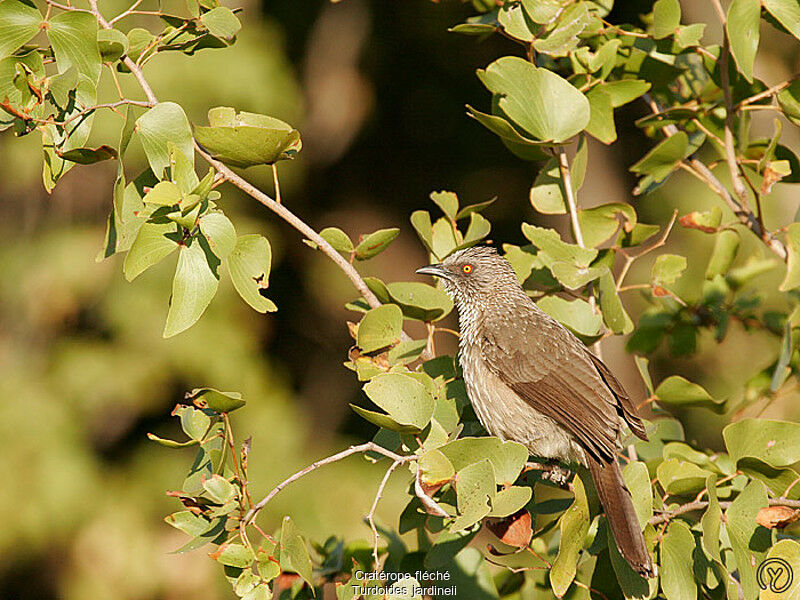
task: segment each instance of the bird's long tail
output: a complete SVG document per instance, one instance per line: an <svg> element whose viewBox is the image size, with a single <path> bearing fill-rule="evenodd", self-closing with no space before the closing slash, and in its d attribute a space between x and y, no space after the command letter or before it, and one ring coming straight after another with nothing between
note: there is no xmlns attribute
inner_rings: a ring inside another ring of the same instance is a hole
<svg viewBox="0 0 800 600"><path fill-rule="evenodd" d="M625 485L619 465L616 461L606 463L589 459L588 466L616 543L621 554L634 570L644 577L655 577L655 572L651 558L647 550L644 538L635 512L630 493Z"/></svg>

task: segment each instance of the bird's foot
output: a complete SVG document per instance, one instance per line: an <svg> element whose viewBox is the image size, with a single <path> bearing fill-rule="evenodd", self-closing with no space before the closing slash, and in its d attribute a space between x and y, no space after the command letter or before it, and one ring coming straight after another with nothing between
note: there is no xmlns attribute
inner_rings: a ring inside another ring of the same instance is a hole
<svg viewBox="0 0 800 600"><path fill-rule="evenodd" d="M555 485L564 488L568 488L573 474L570 470L565 468L560 465L556 464L527 463L527 467L531 469L540 470L542 479L549 481Z"/></svg>

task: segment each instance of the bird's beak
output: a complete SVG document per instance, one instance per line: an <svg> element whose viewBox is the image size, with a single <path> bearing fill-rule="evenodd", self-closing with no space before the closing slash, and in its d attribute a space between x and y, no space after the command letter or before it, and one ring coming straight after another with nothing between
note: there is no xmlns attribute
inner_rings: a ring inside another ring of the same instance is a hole
<svg viewBox="0 0 800 600"><path fill-rule="evenodd" d="M415 271L417 274L421 274L434 276L446 278L449 278L449 271L441 264L431 264L418 269Z"/></svg>

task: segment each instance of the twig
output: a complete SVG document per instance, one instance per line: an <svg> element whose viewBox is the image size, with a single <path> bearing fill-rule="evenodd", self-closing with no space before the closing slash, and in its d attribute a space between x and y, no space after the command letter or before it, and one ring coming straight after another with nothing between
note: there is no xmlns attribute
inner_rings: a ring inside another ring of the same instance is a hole
<svg viewBox="0 0 800 600"><path fill-rule="evenodd" d="M277 163L273 163L272 166L274 184L275 192L275 201L280 204L282 203L282 198L281 194L279 178L278 179Z"/></svg>
<svg viewBox="0 0 800 600"><path fill-rule="evenodd" d="M315 462L302 469L278 484L261 500L250 509L242 521L243 526L249 525L263 508L281 491L288 485L323 466L334 463L353 455L368 452L375 452L391 459L399 464L410 462L418 459L418 455L400 455L386 449L373 442L368 442L358 445L352 446L347 449L328 457Z"/></svg>
<svg viewBox="0 0 800 600"><path fill-rule="evenodd" d="M730 56L729 45L724 14L720 15L723 31L723 45L720 58L721 81L724 97L726 113L724 129L724 144L726 161L728 165L732 186L741 206L749 210L747 192L740 173L740 167L737 161L733 132L735 115L733 105L729 79L728 66ZM715 5L721 11L718 0L711 0Z"/></svg>
<svg viewBox="0 0 800 600"><path fill-rule="evenodd" d="M383 494L384 490L391 475L394 471L401 463L395 460L387 470L378 488L377 492L370 510L366 517L373 534L373 548L374 570L378 571L379 559L378 552L379 534L374 521L374 516L379 502Z"/></svg>
<svg viewBox="0 0 800 600"><path fill-rule="evenodd" d="M666 241L672 230L676 221L679 211L675 209L669 222L664 230L657 240L650 245L634 255L628 254L627 252L621 251L626 260L621 270L617 281L616 288L617 292L625 291L631 289L640 289L640 287L649 287L649 284L626 286L622 285L626 277L633 262L652 251L665 245Z"/></svg>
<svg viewBox="0 0 800 600"><path fill-rule="evenodd" d="M560 173L564 189L564 193L567 203L573 235L575 241L578 246L582 248L586 248L577 213L577 204L572 183L569 163L566 151L563 146L557 146L555 150L558 156ZM590 289L588 301L593 313L597 313L596 299ZM602 360L602 350L599 339L592 347L595 354Z"/></svg>
<svg viewBox="0 0 800 600"><path fill-rule="evenodd" d="M742 207L713 173L708 166L697 158L690 158L681 163L681 167L691 173L716 193L732 211L740 223L749 229L763 241L771 251L785 261L788 255L787 251L784 245L761 226L754 214L749 210ZM647 102L653 113L658 113L662 110L649 94L644 94L643 99ZM673 123L663 127L662 131L668 137L678 133L678 129Z"/></svg>
<svg viewBox="0 0 800 600"><path fill-rule="evenodd" d="M798 78L800 74L795 74L794 76L759 93L740 101L734 108L735 111L748 105L778 93L787 87Z"/></svg>
<svg viewBox="0 0 800 600"><path fill-rule="evenodd" d="M672 511L669 511L652 517L649 521L650 524L655 525L666 522L677 516L690 512L705 509L708 505L708 501L700 501L690 502L679 507ZM785 498L768 498L768 506L784 506L792 508L800 508L800 500L793 500ZM719 504L720 508L727 508L733 503L730 501L721 501Z"/></svg>
<svg viewBox="0 0 800 600"><path fill-rule="evenodd" d="M122 19L134 13L138 7L144 0L136 0L129 8L122 13L115 17L111 19L109 23L113 24Z"/></svg>

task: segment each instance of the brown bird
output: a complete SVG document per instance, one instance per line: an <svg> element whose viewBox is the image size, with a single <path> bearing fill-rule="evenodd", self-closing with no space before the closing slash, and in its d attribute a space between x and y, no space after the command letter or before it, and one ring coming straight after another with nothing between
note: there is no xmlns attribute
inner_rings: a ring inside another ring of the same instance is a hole
<svg viewBox="0 0 800 600"><path fill-rule="evenodd" d="M467 391L479 420L491 435L524 444L533 456L556 460L568 465L579 464L588 467L620 553L636 572L646 577L654 577L654 568L616 457L621 428L627 424L638 437L647 440L643 425L628 394L606 365L589 351L571 332L536 306L521 286L509 262L490 247L473 247L456 252L441 263L423 267L415 272L440 277L446 290L454 299L458 311L461 336L459 356Z"/></svg>

